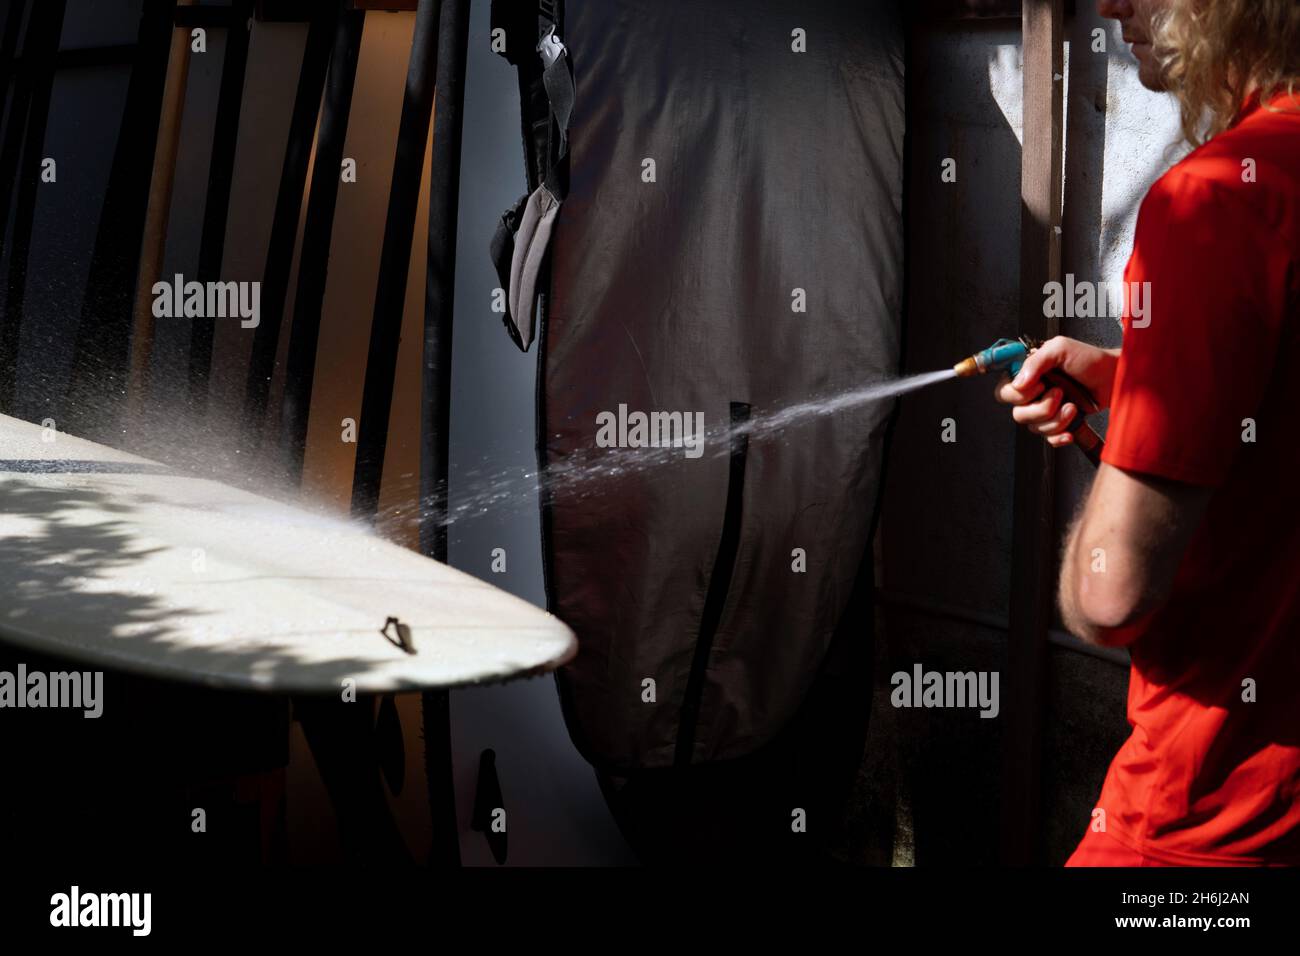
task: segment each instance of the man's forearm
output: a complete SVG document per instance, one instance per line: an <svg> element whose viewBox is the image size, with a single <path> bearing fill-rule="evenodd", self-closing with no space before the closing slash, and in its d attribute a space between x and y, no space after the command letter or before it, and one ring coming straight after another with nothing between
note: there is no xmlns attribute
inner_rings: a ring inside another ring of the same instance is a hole
<svg viewBox="0 0 1300 956"><path fill-rule="evenodd" d="M1081 513L1072 523L1066 537L1066 543L1063 551L1058 589L1058 600L1064 625L1069 632L1090 643L1103 644L1110 629L1098 627L1086 618L1080 608L1078 583L1080 579L1079 550L1080 530L1083 522Z"/></svg>
<svg viewBox="0 0 1300 956"><path fill-rule="evenodd" d="M1087 642L1110 646L1126 643L1132 633L1128 626L1163 603L1170 591L1179 563L1209 499L1210 490L1130 473L1103 464L1076 521L1068 533L1062 558L1058 597L1064 623L1069 630Z"/></svg>

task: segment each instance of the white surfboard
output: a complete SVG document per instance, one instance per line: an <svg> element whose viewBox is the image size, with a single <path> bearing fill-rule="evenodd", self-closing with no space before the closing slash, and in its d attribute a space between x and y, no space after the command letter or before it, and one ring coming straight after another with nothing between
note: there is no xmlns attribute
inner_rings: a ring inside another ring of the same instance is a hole
<svg viewBox="0 0 1300 956"><path fill-rule="evenodd" d="M452 687L546 672L568 661L577 650L574 635L559 619L500 589L368 533L350 522L287 505L211 480L178 474L155 462L0 415L0 641L99 666L234 689L300 693L337 692L349 678L362 693ZM396 628L381 633L390 617L408 627L414 654L398 646Z"/></svg>

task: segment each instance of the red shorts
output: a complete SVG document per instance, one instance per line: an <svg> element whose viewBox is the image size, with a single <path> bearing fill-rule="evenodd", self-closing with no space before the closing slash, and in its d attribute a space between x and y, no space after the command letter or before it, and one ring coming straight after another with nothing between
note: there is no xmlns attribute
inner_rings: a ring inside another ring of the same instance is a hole
<svg viewBox="0 0 1300 956"><path fill-rule="evenodd" d="M1074 852L1065 863L1065 867L1161 867L1169 865L1132 850L1104 832L1094 831L1090 827Z"/></svg>

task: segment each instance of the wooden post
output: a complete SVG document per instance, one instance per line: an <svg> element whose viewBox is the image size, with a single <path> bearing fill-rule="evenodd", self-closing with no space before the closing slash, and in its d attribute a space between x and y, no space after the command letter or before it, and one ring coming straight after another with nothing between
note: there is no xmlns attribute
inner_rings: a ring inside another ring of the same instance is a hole
<svg viewBox="0 0 1300 956"><path fill-rule="evenodd" d="M129 421L143 406L149 379L149 370L154 338L154 317L152 311L152 287L159 279L164 255L187 81L191 39L188 30L174 28L166 73L150 189L144 227L133 313L134 317L128 390ZM195 0L178 0L178 6L190 6Z"/></svg>
<svg viewBox="0 0 1300 956"><path fill-rule="evenodd" d="M442 0L421 0L417 11L396 148L363 387L351 501L351 516L373 522L378 508L401 329L420 186L423 175L434 96L434 84Z"/></svg>
<svg viewBox="0 0 1300 956"><path fill-rule="evenodd" d="M26 314L27 268L30 254L56 63L67 0L51 0L33 7L23 45L23 63L15 86L3 157L0 161L6 175L10 174L9 166L16 162L14 179L0 179L7 200L11 188L15 197L3 321L0 325L0 409L17 415L18 384L17 371L22 324ZM4 225L9 219L7 201L0 202L0 247L3 243ZM20 141L22 145L21 160L16 147Z"/></svg>
<svg viewBox="0 0 1300 956"><path fill-rule="evenodd" d="M262 279L261 320L255 330L247 374L243 408L245 437L252 448L260 445L270 388L282 326L309 164L318 123L340 7L338 0L330 0L312 12L291 117Z"/></svg>
<svg viewBox="0 0 1300 956"><path fill-rule="evenodd" d="M9 84L14 66L19 35L25 11L25 0L11 0L5 19L3 31L0 35L0 118L4 113L4 104L8 97Z"/></svg>
<svg viewBox="0 0 1300 956"><path fill-rule="evenodd" d="M302 238L285 369L285 379L279 419L280 448L286 457L289 478L296 484L302 480L316 360L342 162L366 13L344 9L337 20L320 115Z"/></svg>
<svg viewBox="0 0 1300 956"><path fill-rule="evenodd" d="M1055 563L1053 515L1054 471L1049 446L1038 436L1021 429L1016 439L1007 677L1003 683L1005 727L1001 833L1002 863L1022 866L1040 862L1042 729L1045 700L1047 636L1055 598ZM1063 116L1063 0L1023 0L1023 110L1020 333L1043 339L1057 334L1057 322L1044 314L1043 284L1060 278Z"/></svg>
<svg viewBox="0 0 1300 956"><path fill-rule="evenodd" d="M200 238L196 278L201 283L219 281L223 262L232 186L250 43L252 0L234 0L224 11L228 21L208 173L208 180ZM216 328L211 316L191 322L189 378L189 402L191 412L198 417L206 413Z"/></svg>
<svg viewBox="0 0 1300 956"><path fill-rule="evenodd" d="M86 437L120 435L121 414L130 374L130 348L139 265L170 48L173 38L174 0L146 0L142 5L136 45L131 47L131 73L111 169L103 200L75 342L73 363L60 414L63 430ZM92 51L107 58L119 48L105 47Z"/></svg>
<svg viewBox="0 0 1300 956"><path fill-rule="evenodd" d="M420 488L420 552L445 563L448 559L447 510L448 491L452 345L460 167L470 8L470 0L448 0L441 4L435 74L434 133L430 159L428 233L423 353ZM430 865L455 867L461 863L455 802L449 690L422 693L422 720L428 800L433 827Z"/></svg>

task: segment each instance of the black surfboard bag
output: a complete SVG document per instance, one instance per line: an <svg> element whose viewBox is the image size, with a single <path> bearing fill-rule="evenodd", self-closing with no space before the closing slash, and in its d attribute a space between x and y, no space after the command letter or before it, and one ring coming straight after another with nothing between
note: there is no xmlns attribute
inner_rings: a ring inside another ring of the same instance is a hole
<svg viewBox="0 0 1300 956"><path fill-rule="evenodd" d="M586 759L608 772L698 764L747 755L775 738L803 707L837 640L857 641L871 613L869 561L890 403L851 405L833 413L796 416L784 429L767 427L772 414L898 374L902 282L903 31L894 1L564 0L493 0L493 40L519 73L529 192L502 219L492 249L508 304L506 329L525 351L536 333L539 343L538 438L540 464L553 476L543 486L543 548L549 608L576 631L581 651L557 678L569 732ZM599 479L574 478L574 461L608 465ZM870 673L855 675L856 693L870 695Z"/></svg>

